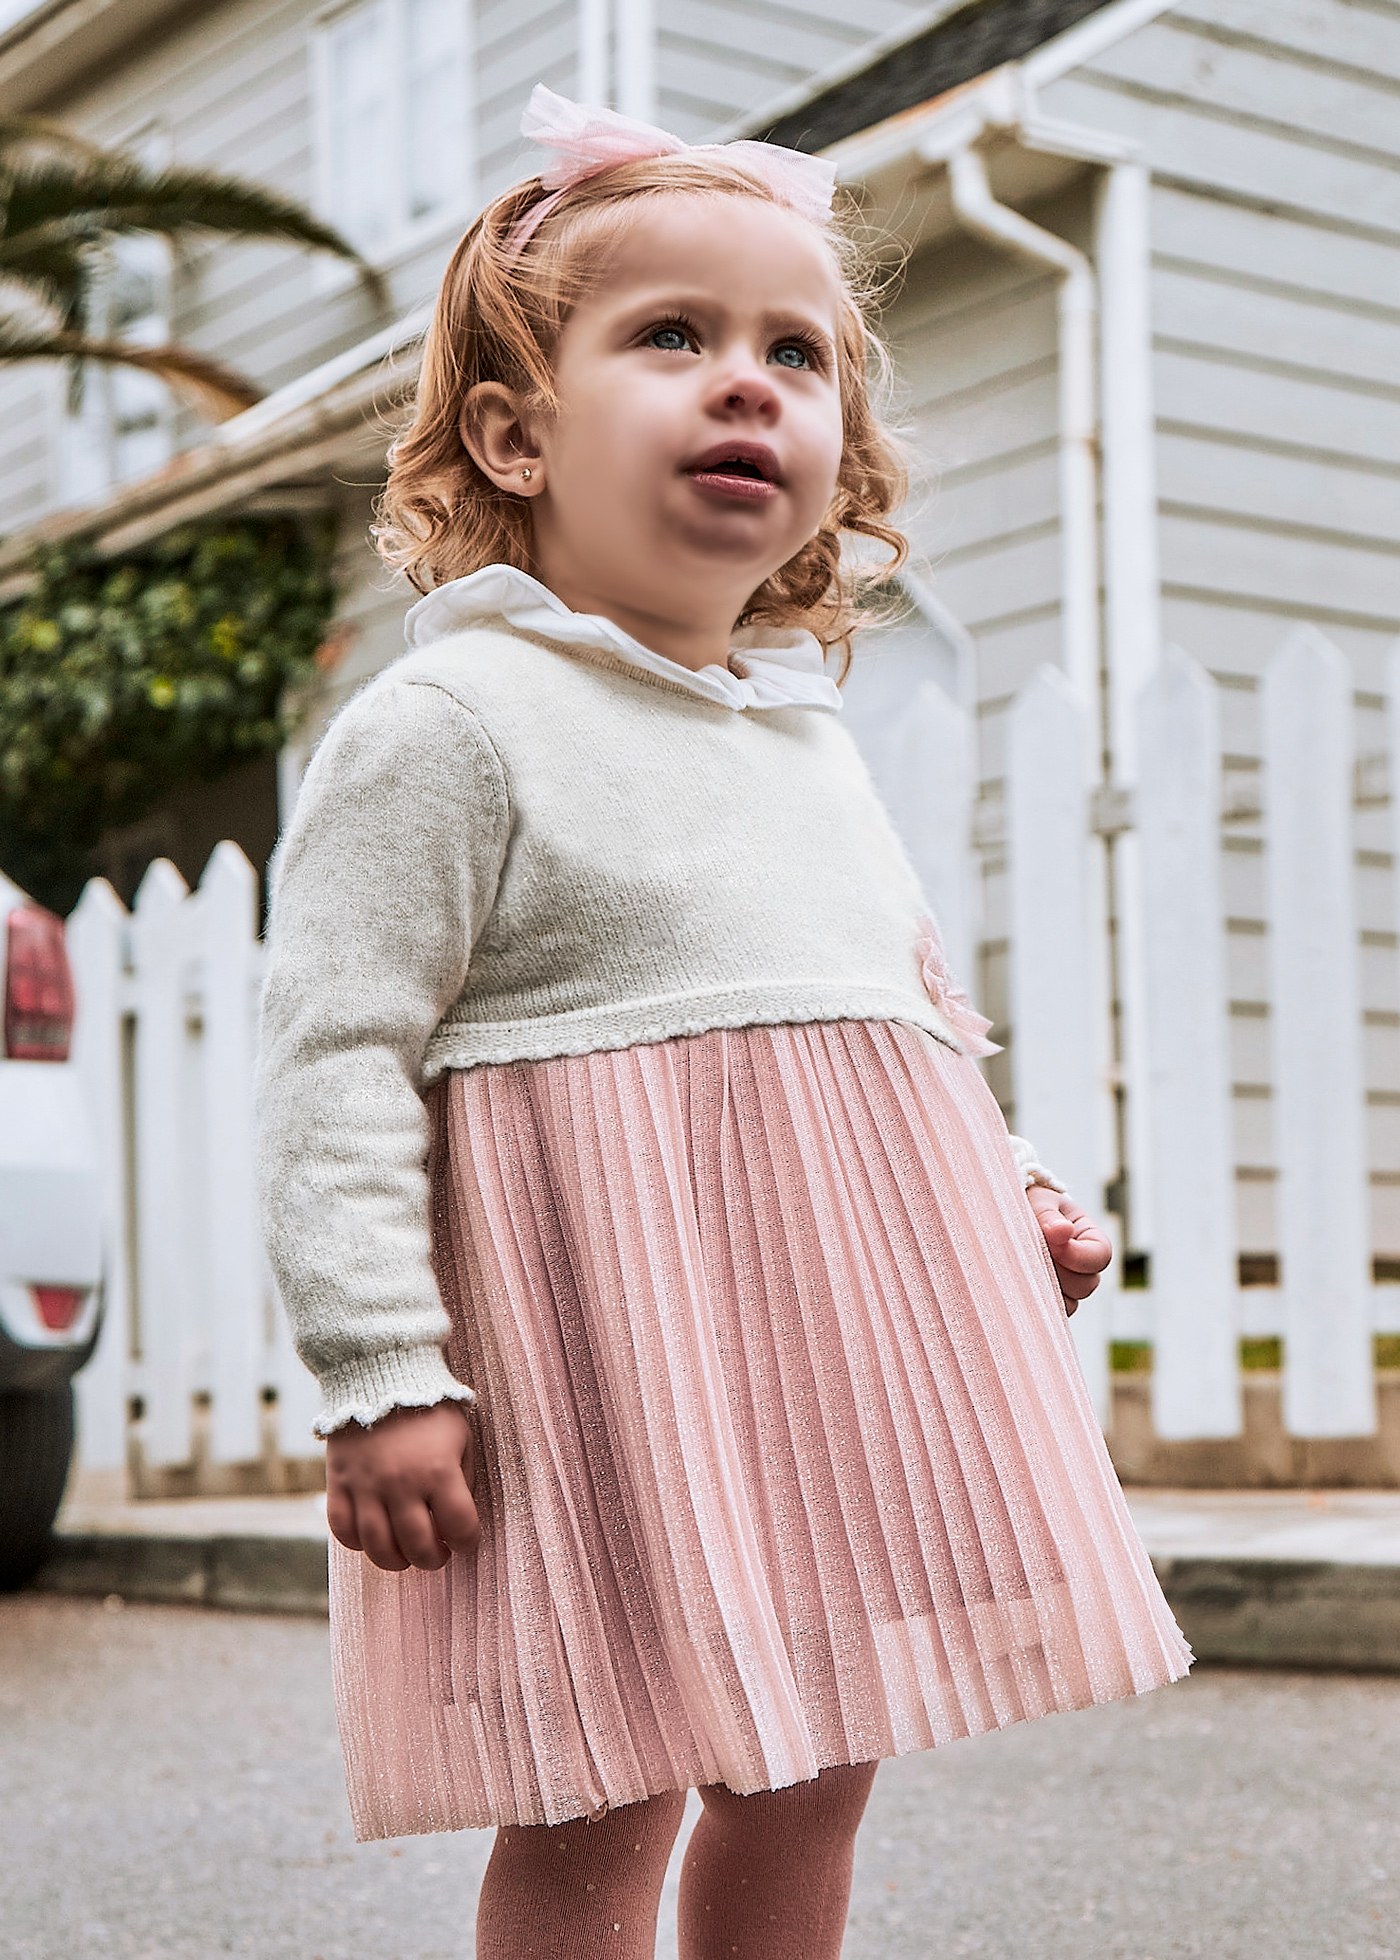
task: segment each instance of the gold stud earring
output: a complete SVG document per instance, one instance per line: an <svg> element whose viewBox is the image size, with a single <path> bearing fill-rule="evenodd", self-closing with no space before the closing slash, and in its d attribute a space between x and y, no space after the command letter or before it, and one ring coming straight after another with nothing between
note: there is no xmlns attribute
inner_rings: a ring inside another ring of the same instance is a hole
<svg viewBox="0 0 1400 1960"><path fill-rule="evenodd" d="M527 480L531 478L532 474L532 470L528 467L524 467L521 472L522 478Z"/></svg>

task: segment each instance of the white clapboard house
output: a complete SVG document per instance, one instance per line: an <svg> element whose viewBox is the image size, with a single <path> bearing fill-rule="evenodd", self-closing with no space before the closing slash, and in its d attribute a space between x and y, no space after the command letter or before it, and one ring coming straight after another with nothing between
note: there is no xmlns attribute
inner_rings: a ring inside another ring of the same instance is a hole
<svg viewBox="0 0 1400 1960"><path fill-rule="evenodd" d="M349 653L328 677L298 743L236 799L159 815L138 845L175 861L193 884L214 837L243 842L253 872L228 844L210 868L217 890L256 924L248 881L264 856L324 719L344 694L401 650L403 611L413 596L375 558L366 540L386 410L413 376L417 339L447 254L481 202L534 167L516 131L534 81L664 124L690 140L751 134L831 155L891 254L906 261L885 318L900 368L901 414L917 434L906 617L860 644L848 688L851 721L931 890L954 960L1005 1049L985 1066L1012 1126L1030 1136L1116 1234L1119 1258L1075 1320L1076 1342L1105 1422L1110 1340L1151 1342L1154 1435L1177 1445L1176 1472L1231 1461L1254 1417L1238 1364L1240 1338L1281 1340L1282 1373L1268 1378L1283 1439L1270 1472L1400 1481L1400 1400L1385 1361L1400 1329L1400 6L1392 0L235 0L231 5L49 0L0 29L0 109L30 109L148 154L237 169L297 195L346 232L385 270L392 303L376 315L352 271L292 248L229 244L133 251L125 311L115 324L181 338L241 366L270 391L216 432L130 376L103 376L75 427L55 368L0 371L0 599L21 586L26 549L38 538L79 531L119 550L194 514L291 506L335 507ZM294 1370L273 1316L243 1352L247 1407L189 1300L200 1288L125 1261L130 1313L161 1323L182 1357L173 1388L143 1377L150 1462L189 1459L191 1404L213 1400L218 1459L251 1456L252 1400L286 1411L280 1448L303 1436ZM179 947L196 972L198 902L169 863L154 864L130 931L112 897L91 888L72 933L115 1013L137 1018L157 980L132 947ZM199 1031L198 980L164 1011ZM264 1311L266 1280L246 1273L249 1315ZM177 1099L149 1123L179 1130Z"/></svg>

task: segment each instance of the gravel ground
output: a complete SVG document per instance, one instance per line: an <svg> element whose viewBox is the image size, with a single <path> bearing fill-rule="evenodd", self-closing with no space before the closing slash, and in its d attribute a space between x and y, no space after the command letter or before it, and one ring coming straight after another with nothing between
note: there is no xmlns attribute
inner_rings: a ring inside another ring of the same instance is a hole
<svg viewBox="0 0 1400 1960"><path fill-rule="evenodd" d="M1228 1670L1199 1664L1187 1680L1136 1699L1037 1722L882 1764L858 1842L855 1890L843 1960L1071 1960L1328 1960L1400 1957L1400 1677ZM7 1960L203 1960L228 1953L264 1960L469 1960L476 1888L492 1838L483 1830L355 1845L351 1836L330 1692L326 1626L322 1621L28 1594L0 1599L0 1803L7 1853L0 1893L0 1951ZM675 1876L699 1799L691 1795L662 1907L659 1960L673 1960Z"/></svg>

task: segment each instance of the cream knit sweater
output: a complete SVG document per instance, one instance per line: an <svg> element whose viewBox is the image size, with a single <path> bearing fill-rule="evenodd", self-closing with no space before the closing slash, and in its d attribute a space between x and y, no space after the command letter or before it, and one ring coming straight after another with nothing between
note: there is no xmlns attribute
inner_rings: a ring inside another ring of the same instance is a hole
<svg viewBox="0 0 1400 1960"><path fill-rule="evenodd" d="M651 652L642 664L620 635L570 630L576 616L552 600L562 616L549 638L496 618L474 621L402 656L363 686L334 717L315 752L269 869L271 898L256 1075L258 1189L266 1247L297 1350L323 1390L315 1435L401 1407L474 1396L448 1372L442 1348L449 1324L431 1266L423 1090L443 1069L609 1049L720 1027L844 1018L904 1018L961 1052L958 1035L923 986L914 944L928 902L841 717L791 703L744 709L707 696L690 672ZM1064 1190L1023 1139L1010 1139L1023 1179Z"/></svg>

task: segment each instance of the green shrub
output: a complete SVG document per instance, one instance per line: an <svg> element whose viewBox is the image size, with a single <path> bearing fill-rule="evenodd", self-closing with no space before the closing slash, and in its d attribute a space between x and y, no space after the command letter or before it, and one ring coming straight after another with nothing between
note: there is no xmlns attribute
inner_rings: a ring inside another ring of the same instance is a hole
<svg viewBox="0 0 1400 1960"><path fill-rule="evenodd" d="M186 524L121 557L101 557L87 544L45 545L33 553L39 582L27 596L0 609L0 868L42 903L65 914L77 900L103 832L141 819L181 785L212 780L250 757L280 748L295 723L298 692L309 679L336 600L331 577L334 520L271 516Z"/></svg>

